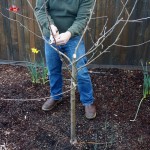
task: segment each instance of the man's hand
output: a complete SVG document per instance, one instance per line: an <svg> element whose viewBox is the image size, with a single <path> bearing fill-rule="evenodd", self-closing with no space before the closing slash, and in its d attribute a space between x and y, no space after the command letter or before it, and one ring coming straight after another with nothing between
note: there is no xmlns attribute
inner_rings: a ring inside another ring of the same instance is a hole
<svg viewBox="0 0 150 150"><path fill-rule="evenodd" d="M55 37L59 35L59 32L56 26L52 25L50 27L50 41L51 45L52 43L56 43L55 42L54 38L57 38Z"/></svg>
<svg viewBox="0 0 150 150"><path fill-rule="evenodd" d="M53 32L53 36L56 37L58 34L59 33L57 27L54 25L50 25L50 30L51 36ZM52 32L52 33L51 34L51 32Z"/></svg>
<svg viewBox="0 0 150 150"><path fill-rule="evenodd" d="M55 41L56 39L56 45L64 45L68 42L71 37L71 33L68 31L64 32L66 33L62 33L56 36Z"/></svg>

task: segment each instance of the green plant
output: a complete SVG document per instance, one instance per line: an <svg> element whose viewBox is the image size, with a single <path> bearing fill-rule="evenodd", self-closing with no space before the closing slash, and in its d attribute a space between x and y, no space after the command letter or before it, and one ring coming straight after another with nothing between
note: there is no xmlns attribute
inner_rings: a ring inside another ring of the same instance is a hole
<svg viewBox="0 0 150 150"><path fill-rule="evenodd" d="M150 74L148 72L148 67L147 62L145 67L144 67L142 62L143 72L144 77L143 88L143 97L146 98L149 94L150 96ZM149 63L150 65L150 62Z"/></svg>
<svg viewBox="0 0 150 150"><path fill-rule="evenodd" d="M148 71L148 66L146 61L146 66L144 67L142 60L141 62L141 66L142 64L144 78L143 81L143 95L142 99L141 99L136 112L135 116L133 120L129 120L132 121L136 121L137 116L141 105L144 99L145 100L146 99L149 94L150 96L150 75ZM150 62L148 63L149 65L150 63Z"/></svg>
<svg viewBox="0 0 150 150"><path fill-rule="evenodd" d="M36 49L37 48L31 48L33 55L33 63L31 63L27 66L31 76L32 83L38 83L45 84L47 81L47 74L48 72L46 67L45 66L45 62L43 57L41 51ZM39 61L36 61L36 57L39 53L40 54L40 58ZM30 60L31 62L31 57L29 58Z"/></svg>

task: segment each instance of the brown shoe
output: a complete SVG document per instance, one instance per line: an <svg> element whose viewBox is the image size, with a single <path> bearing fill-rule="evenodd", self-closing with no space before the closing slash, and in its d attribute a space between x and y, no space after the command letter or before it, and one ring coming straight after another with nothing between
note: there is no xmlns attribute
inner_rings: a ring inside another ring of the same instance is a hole
<svg viewBox="0 0 150 150"><path fill-rule="evenodd" d="M58 104L62 101L62 99L58 100L55 100L51 98L49 99L43 104L42 109L42 110L47 111L51 110Z"/></svg>
<svg viewBox="0 0 150 150"><path fill-rule="evenodd" d="M85 106L85 115L87 119L94 119L96 116L96 110L95 105L91 104L92 105Z"/></svg>

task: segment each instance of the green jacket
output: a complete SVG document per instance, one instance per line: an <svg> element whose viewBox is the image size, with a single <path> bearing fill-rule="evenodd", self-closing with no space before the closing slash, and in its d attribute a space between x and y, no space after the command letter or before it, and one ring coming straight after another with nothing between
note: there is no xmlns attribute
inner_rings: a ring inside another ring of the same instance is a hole
<svg viewBox="0 0 150 150"><path fill-rule="evenodd" d="M61 33L68 31L70 31L73 38L73 36L81 35L85 27L88 20L93 3L94 0L36 0L35 14L43 30L43 32L44 36L49 37L50 34L49 29L49 23L48 19L49 16L50 23L55 25L58 29L60 34ZM45 10L45 9L44 1L46 2L47 14ZM47 15L48 13L48 18Z"/></svg>

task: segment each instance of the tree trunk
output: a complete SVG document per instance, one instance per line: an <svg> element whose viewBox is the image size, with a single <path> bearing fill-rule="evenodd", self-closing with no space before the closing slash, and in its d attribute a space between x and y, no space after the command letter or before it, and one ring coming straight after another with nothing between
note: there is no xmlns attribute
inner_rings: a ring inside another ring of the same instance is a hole
<svg viewBox="0 0 150 150"><path fill-rule="evenodd" d="M76 55L73 55L72 67L72 71L71 84L71 94L70 99L71 97L70 101L71 105L71 138L70 142L71 144L75 144L77 143L76 134L76 118L75 103L75 98L76 84L76 63L74 63L76 58Z"/></svg>

